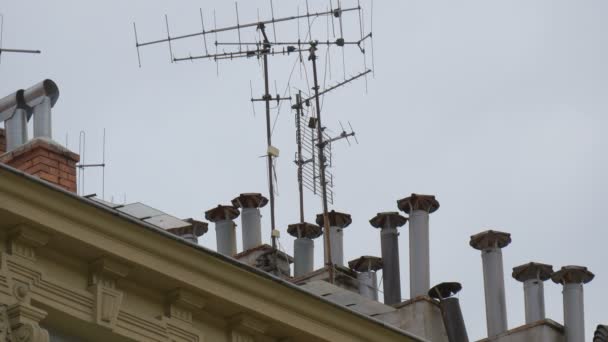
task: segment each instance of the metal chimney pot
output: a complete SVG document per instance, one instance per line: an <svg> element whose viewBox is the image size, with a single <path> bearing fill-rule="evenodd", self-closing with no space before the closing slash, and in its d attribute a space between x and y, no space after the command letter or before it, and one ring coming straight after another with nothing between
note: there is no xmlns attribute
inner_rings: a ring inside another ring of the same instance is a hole
<svg viewBox="0 0 608 342"><path fill-rule="evenodd" d="M297 277L310 273L314 270L314 239L322 235L322 230L319 226L308 223L300 223L296 224L288 225L288 233L297 238L294 242L294 276Z"/></svg>
<svg viewBox="0 0 608 342"><path fill-rule="evenodd" d="M217 207L210 210L205 213L206 219L215 224L217 248L217 252L224 255L231 256L235 255L237 251L236 244L236 232L235 228L236 224L232 221L240 215L238 209L232 206L226 206L218 205Z"/></svg>
<svg viewBox="0 0 608 342"><path fill-rule="evenodd" d="M471 236L470 245L476 249L481 250L482 256L483 270L485 294L487 329L488 337L494 337L508 330L504 279L503 261L501 249L507 246L511 241L510 234L496 231L491 230Z"/></svg>
<svg viewBox="0 0 608 342"><path fill-rule="evenodd" d="M409 214L409 243L410 265L410 297L414 298L419 296L426 295L430 287L430 248L429 225L429 214L435 212L440 206L438 201L431 195L424 195L412 194L411 196L398 201L398 206L400 210Z"/></svg>
<svg viewBox="0 0 608 342"><path fill-rule="evenodd" d="M363 256L359 258L348 262L349 267L357 273L358 287L360 295L375 301L379 300L378 299L377 274L378 270L382 269L383 265L381 258L370 256Z"/></svg>
<svg viewBox="0 0 608 342"><path fill-rule="evenodd" d="M553 266L544 264L531 262L514 268L512 275L514 279L523 282L525 303L525 313L526 325L546 318L545 313L544 286L544 281L548 280L553 272Z"/></svg>
<svg viewBox="0 0 608 342"><path fill-rule="evenodd" d="M351 216L349 214L338 212L333 210L328 213L330 229L329 233L330 235L330 243L332 264L340 266L344 266L343 245L343 229L349 226L352 222ZM323 214L318 214L316 220L317 225L322 226L324 223ZM329 260L325 260L326 264Z"/></svg>
<svg viewBox="0 0 608 342"><path fill-rule="evenodd" d="M428 295L432 298L439 300L439 303L446 332L449 342L467 342L469 341L458 297L452 297L462 290L461 284L456 282L448 282L439 284L429 290Z"/></svg>
<svg viewBox="0 0 608 342"><path fill-rule="evenodd" d="M586 267L578 266L565 266L559 271L552 274L551 278L555 283L563 285L563 298L564 324L566 335L566 342L585 342L584 301L583 285L593 280L594 276Z"/></svg>
<svg viewBox="0 0 608 342"><path fill-rule="evenodd" d="M168 231L192 243L197 244L198 242L198 238L208 232L208 224L204 222L195 220L191 218L182 220L191 224L188 226L180 227L168 229Z"/></svg>
<svg viewBox="0 0 608 342"><path fill-rule="evenodd" d="M237 208L241 208L242 236L243 246L244 251L260 246L262 244L261 221L261 216L259 208L263 207L268 203L268 199L263 196L259 193L244 193L233 199L232 202L233 206Z"/></svg>
<svg viewBox="0 0 608 342"><path fill-rule="evenodd" d="M399 262L399 256L398 235L397 228L402 226L407 222L407 218L403 217L396 212L379 213L369 221L373 227L381 229L381 247L383 266L383 279L384 303L388 305L400 303L401 299L400 269Z"/></svg>
<svg viewBox="0 0 608 342"><path fill-rule="evenodd" d="M56 102L59 96L59 91L57 85L51 80L47 79L25 90L20 90L4 98L0 99L0 120L5 122L7 145L7 151L10 151L27 142L28 141L27 130L27 123L32 113L34 114L34 136L52 138L51 123L51 109Z"/></svg>

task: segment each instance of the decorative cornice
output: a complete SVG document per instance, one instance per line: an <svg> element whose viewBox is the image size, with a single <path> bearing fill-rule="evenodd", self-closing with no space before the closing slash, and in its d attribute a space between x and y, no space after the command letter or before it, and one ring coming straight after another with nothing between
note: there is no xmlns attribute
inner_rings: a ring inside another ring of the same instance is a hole
<svg viewBox="0 0 608 342"><path fill-rule="evenodd" d="M28 225L18 225L9 230L8 235L8 248L10 254L19 256L32 261L36 261L36 249L46 245L50 239L50 235L42 230Z"/></svg>

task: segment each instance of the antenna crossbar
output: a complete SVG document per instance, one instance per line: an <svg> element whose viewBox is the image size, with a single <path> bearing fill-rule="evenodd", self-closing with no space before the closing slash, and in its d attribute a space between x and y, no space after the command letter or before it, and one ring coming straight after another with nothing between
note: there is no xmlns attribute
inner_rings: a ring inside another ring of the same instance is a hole
<svg viewBox="0 0 608 342"><path fill-rule="evenodd" d="M340 9L340 8L330 11L311 13L293 16L284 17L244 24L239 24L221 28L217 28L209 30L203 30L199 32L176 36L140 43L136 41L136 47L141 47L156 44L169 42L174 40L178 40L211 34L236 30L252 27L259 27L260 25L273 24L304 18L321 17L319 16L332 15L341 17L344 12L357 11L361 9L359 6L355 7Z"/></svg>
<svg viewBox="0 0 608 342"><path fill-rule="evenodd" d="M372 70L369 69L365 71L341 82L331 87L317 93L316 94L295 103L291 108L295 109L305 103L309 102L309 101L325 94L355 80L366 75L372 71Z"/></svg>

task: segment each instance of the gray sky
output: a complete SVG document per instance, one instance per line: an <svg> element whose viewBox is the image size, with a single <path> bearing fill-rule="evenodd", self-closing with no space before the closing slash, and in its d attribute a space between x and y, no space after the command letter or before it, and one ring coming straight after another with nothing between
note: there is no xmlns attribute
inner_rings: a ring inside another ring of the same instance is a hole
<svg viewBox="0 0 608 342"><path fill-rule="evenodd" d="M512 267L531 261L550 263L556 268L571 264L588 266L597 278L585 287L587 338L598 323L608 323L602 291L608 284L604 198L608 191L607 137L608 87L608 2L600 0L412 1L376 1L374 8L375 79L368 78L369 93L361 81L326 96L323 109L326 126L339 133L338 120L353 123L361 144L350 147L344 142L334 145L335 208L352 214L354 222L345 232L345 255L348 260L364 254L379 255L379 233L367 223L377 212L397 210L395 201L413 192L435 194L442 208L431 216L431 282L458 281L465 287L460 296L470 336L476 340L486 335L480 254L468 245L470 235L491 228L510 232L514 242L503 251L510 329L524 322L523 286L510 277ZM79 131L87 132L86 162L100 162L102 129L107 128L106 199L140 201L180 217L202 218L204 211L243 192L267 192L265 161L265 125L262 105L252 114L249 84L251 79L255 96L262 94L261 69L255 60L222 62L217 76L214 62L170 64L166 45L141 49L143 68L138 69L132 24L136 20L141 42L166 36L163 15L168 13L172 33L183 34L200 29L198 8L202 7L209 25L215 7L219 27L235 23L234 3L223 1L0 1L0 10L4 15L4 47L42 49L43 55L3 55L0 67L0 95L51 77L60 86L61 96L54 110L54 138L77 152ZM293 115L286 104L278 117L272 142L282 151L277 166L279 189L277 221L282 232L281 245L291 254L293 241L284 228L298 220L297 189L293 158L295 147ZM546 284L547 316L562 323L561 287L550 282ZM295 57L274 57L269 72L283 92ZM244 1L240 5L241 23L255 20L258 6L262 17L270 16L268 1ZM400 236L403 295L409 294L407 227ZM175 45L175 55L199 54L203 48L200 39ZM86 175L86 193L101 192L101 175L93 170ZM347 69L352 75L363 68L361 57L351 49L346 55ZM275 16L295 13L297 1L275 1ZM334 83L343 77L340 51L333 51L332 75ZM320 200L307 194L307 216L310 222L319 211ZM296 26L277 26L278 39L297 39ZM358 38L357 20L346 22L347 38ZM269 211L264 208L264 241L269 242ZM215 249L213 229L199 243ZM290 86L304 88L297 67ZM328 1L311 1L311 7L324 10ZM319 20L315 26L323 39L326 22ZM317 240L317 267L321 266L322 246ZM253 40L252 30L242 36ZM234 35L219 38L234 41Z"/></svg>

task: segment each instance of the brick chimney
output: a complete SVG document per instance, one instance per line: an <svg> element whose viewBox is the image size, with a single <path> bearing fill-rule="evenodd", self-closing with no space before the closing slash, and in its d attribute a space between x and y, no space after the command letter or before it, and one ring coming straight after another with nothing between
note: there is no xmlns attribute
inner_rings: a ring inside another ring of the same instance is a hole
<svg viewBox="0 0 608 342"><path fill-rule="evenodd" d="M25 90L21 89L12 94L0 99L0 121L4 122L5 129L0 130L0 162L72 192L77 192L76 165L80 157L52 140L51 111L59 96L59 90L56 84L51 80L46 79ZM28 122L33 115L34 139L28 141Z"/></svg>
<svg viewBox="0 0 608 342"><path fill-rule="evenodd" d="M72 192L77 193L76 168L76 164L79 160L79 156L62 146L48 138L40 137L31 140L25 144L20 146L15 149L0 156L0 162L34 176Z"/></svg>

